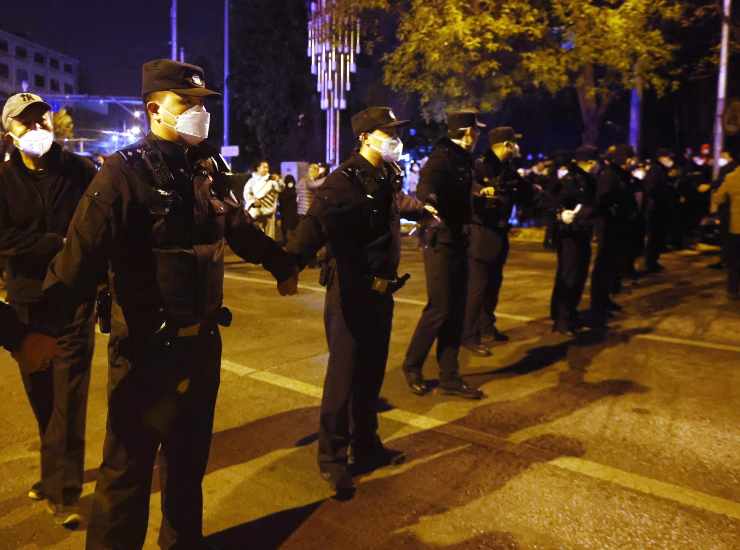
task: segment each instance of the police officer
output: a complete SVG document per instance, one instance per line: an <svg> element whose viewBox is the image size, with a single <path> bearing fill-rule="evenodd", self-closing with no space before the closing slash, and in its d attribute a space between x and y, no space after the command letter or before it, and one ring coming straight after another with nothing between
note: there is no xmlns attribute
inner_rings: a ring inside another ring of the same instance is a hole
<svg viewBox="0 0 740 550"><path fill-rule="evenodd" d="M592 217L596 184L593 172L598 162L598 152L595 147L583 146L577 149L574 156L576 161L566 163L558 167L558 191L554 196L554 213L558 224L556 233L557 267L551 302L551 317L554 323L553 330L564 335L574 336L578 327L578 318L577 309L581 299L588 273L591 255L591 243L593 231Z"/></svg>
<svg viewBox="0 0 740 550"><path fill-rule="evenodd" d="M519 175L513 163L520 155L518 141L523 137L510 127L499 127L491 130L488 135L490 147L482 157L475 162L475 180L472 190L472 217L470 227L470 244L468 250L468 282L463 341L467 348L478 355L491 355L485 345L497 341L507 341L509 337L497 329L495 312L503 279L503 271L509 252L509 221L515 205L523 206L530 205L532 198L532 186Z"/></svg>
<svg viewBox="0 0 740 550"><path fill-rule="evenodd" d="M437 359L440 369L440 389L441 393L479 400L483 394L479 389L470 387L460 378L458 357L463 325L467 271L465 230L470 221L470 203L473 162L472 153L484 124L478 121L475 111L468 110L447 113L448 135L437 142L421 173L416 196L425 203L430 204L439 210L439 220L427 220L422 226L423 253L428 299L407 351L403 367L407 384L413 393L423 396L430 389L422 377L422 369L432 344L437 341Z"/></svg>
<svg viewBox="0 0 740 550"><path fill-rule="evenodd" d="M402 153L402 144L397 132L410 122L397 119L390 108L374 105L352 116L352 130L359 141L360 149L329 175L316 193L313 203L287 246L289 252L299 255L304 266L326 245L327 261L322 270L322 282L327 288L324 317L329 356L321 406L318 461L321 475L338 492L352 489L351 473L367 471L380 466L403 461L403 453L385 448L378 437L377 403L386 368L394 304L392 295L403 285L407 276L399 279L397 272L400 259L400 216L417 219L423 211L422 202L402 194L402 171L397 164Z"/></svg>
<svg viewBox="0 0 740 550"><path fill-rule="evenodd" d="M629 170L635 155L634 150L628 145L612 145L607 152L605 165L597 178L596 191L594 202L596 221L597 250L591 280L591 320L593 328L597 330L605 330L611 312L622 308L612 301L610 295L615 286L620 272L629 256L630 236L629 222L634 215L634 200L631 190Z"/></svg>
<svg viewBox="0 0 740 550"><path fill-rule="evenodd" d="M280 294L296 292L295 262L251 223L222 176L217 159L202 143L208 135L209 117L203 99L218 94L206 88L201 67L163 59L144 63L142 93L151 130L145 138L109 157L76 210L64 248L50 266L45 285L50 302L62 305L88 293L95 285L97 272L108 270L113 299L109 360L109 409L102 463L99 470L87 535L87 549L141 548L145 539L153 466L159 449L163 518L158 542L162 548L202 548L202 482L208 458L220 372L221 346L218 324L228 324L227 312L222 307L225 241L244 260L261 264L277 278Z"/></svg>
<svg viewBox="0 0 740 550"><path fill-rule="evenodd" d="M674 166L673 153L668 149L659 149L643 181L645 196L645 215L646 231L645 254L645 270L649 273L656 273L664 270L663 266L659 262L660 256L667 243L668 229L670 221L671 200L672 196L669 172Z"/></svg>
<svg viewBox="0 0 740 550"><path fill-rule="evenodd" d="M0 166L0 255L6 258L8 299L23 322L42 330L47 329L52 322L42 302L42 285L49 262L60 249L74 211L96 172L93 162L61 149L54 141L51 107L40 96L30 93L20 93L10 97L3 106L2 118L6 141L16 144L10 160ZM21 368L21 376L38 425L41 442L41 479L31 487L27 495L34 500L46 499L48 508L56 522L68 528L74 528L80 521L78 506L83 484L86 412L94 338L94 288L93 293L82 300L71 321L59 332L60 354L53 360L54 368L30 373Z"/></svg>

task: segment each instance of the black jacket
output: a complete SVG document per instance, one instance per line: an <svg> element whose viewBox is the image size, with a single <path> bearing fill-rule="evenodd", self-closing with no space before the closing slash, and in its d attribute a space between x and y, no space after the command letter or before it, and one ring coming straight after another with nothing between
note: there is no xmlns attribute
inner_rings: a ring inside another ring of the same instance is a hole
<svg viewBox="0 0 740 550"><path fill-rule="evenodd" d="M48 167L42 174L31 173L25 166L18 151L14 152L8 162L0 164L0 255L6 258L7 293L10 303L28 304L40 301L42 297L42 284L50 261L62 247L63 239L76 208L96 172L93 162L63 150L55 143L48 154Z"/></svg>
<svg viewBox="0 0 740 550"><path fill-rule="evenodd" d="M327 245L330 258L336 262L340 283L343 289L367 289L370 276L376 276L391 279L396 278L400 259L400 216L410 219L420 218L423 211L423 203L402 193L397 175L387 163L377 168L356 152L325 179L322 186L318 188L312 204L297 230L286 246L287 251L300 257L300 263L304 265L313 258L320 248Z"/></svg>
<svg viewBox="0 0 740 550"><path fill-rule="evenodd" d="M596 189L596 181L593 175L585 172L575 164L571 164L568 168L568 173L558 181L553 198L554 210L556 214L564 210L574 210L580 203L581 207L572 224L559 223L559 230L561 234L566 235L573 232L590 232L593 226L595 214L594 204Z"/></svg>
<svg viewBox="0 0 740 550"><path fill-rule="evenodd" d="M599 220L598 229L608 236L617 236L629 231L630 225L637 220L639 213L638 206L632 189L631 176L619 167L612 164L607 164L598 176L594 206Z"/></svg>
<svg viewBox="0 0 740 550"><path fill-rule="evenodd" d="M442 223L434 229L434 241L441 243L464 243L463 231L471 216L470 201L473 162L471 154L447 138L443 138L437 143L420 173L420 177L416 192L418 199L437 208Z"/></svg>
<svg viewBox="0 0 740 550"><path fill-rule="evenodd" d="M80 300L95 288L99 273L108 271L114 298L112 333L121 335L135 331L148 338L165 321L181 326L202 322L217 312L222 304L225 242L246 261L263 264L278 280L285 280L294 273L294 262L278 245L250 223L239 202L228 188L228 183L210 162L211 154L202 148L186 148L178 144L161 140L150 134L141 141L109 157L86 192L73 217L64 247L51 264L45 283L45 289L52 303ZM160 171L165 177L155 178L154 171Z"/></svg>

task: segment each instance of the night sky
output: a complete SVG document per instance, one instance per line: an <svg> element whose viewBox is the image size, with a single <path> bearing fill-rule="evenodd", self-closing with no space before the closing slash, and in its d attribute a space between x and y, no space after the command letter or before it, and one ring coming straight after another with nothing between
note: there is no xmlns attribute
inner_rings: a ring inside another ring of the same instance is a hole
<svg viewBox="0 0 740 550"><path fill-rule="evenodd" d="M80 84L82 93L139 96L142 63L151 59L170 56L170 24L169 20L170 0L39 0L24 2L12 2L6 0L0 9L0 29L25 35L30 40L78 58L81 63ZM185 47L186 61L195 62L206 58L220 82L211 83L213 87L221 89L223 45L223 2L219 0L179 0L178 44Z"/></svg>

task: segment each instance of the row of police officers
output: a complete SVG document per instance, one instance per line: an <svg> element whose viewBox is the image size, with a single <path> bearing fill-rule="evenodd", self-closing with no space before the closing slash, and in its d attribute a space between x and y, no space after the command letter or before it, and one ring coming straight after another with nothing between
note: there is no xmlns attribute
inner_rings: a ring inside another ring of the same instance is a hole
<svg viewBox="0 0 740 550"><path fill-rule="evenodd" d="M419 220L428 299L406 353L403 370L409 389L420 396L430 392L421 370L435 340L442 393L474 400L484 395L461 379L458 357L461 344L479 355L489 355L488 344L507 337L496 328L495 312L508 250L509 220L515 205L526 206L542 195L514 169L520 136L508 126L490 130L487 153L476 159L473 152L484 126L473 110L448 113L448 134L437 143L421 174L416 198L403 194L399 162L403 149L399 131L408 124L386 107L370 107L351 118L358 149L324 181L305 217L282 248L256 228L230 189L231 173L206 143L210 119L203 100L217 94L206 87L201 67L164 59L143 64L142 94L151 131L143 140L112 155L94 177L87 164L51 145L49 107L40 97L22 93L7 102L2 121L16 143L19 155L0 169L0 177L15 184L0 187L0 253L9 258L9 297L13 309L0 308L7 344L21 365L42 438L42 477L28 495L49 500L50 510L68 524L80 494L85 412L93 338L92 313L97 288L107 287L111 302L97 304L110 327L108 409L103 458L98 474L86 542L88 550L141 548L145 538L154 463L159 458L163 510L159 541L161 548L208 548L202 534L202 484L211 440L222 353L219 326L228 325L231 317L223 302L224 253L227 245L244 260L261 265L275 277L280 295L295 294L298 274L324 246L327 252L321 280L326 287L324 318L329 357L320 414L318 465L322 476L338 494L353 491L353 474L404 460L403 453L385 447L378 436L377 406L388 355L395 294L409 277L399 276L401 216ZM598 322L607 318L629 202L624 175L630 152L618 149L595 184L591 173L592 152L582 150L555 201L559 223L563 226L552 312L557 330L572 330L590 254L590 233L595 225L599 238L591 302ZM40 404L52 405L52 413L44 412Z"/></svg>

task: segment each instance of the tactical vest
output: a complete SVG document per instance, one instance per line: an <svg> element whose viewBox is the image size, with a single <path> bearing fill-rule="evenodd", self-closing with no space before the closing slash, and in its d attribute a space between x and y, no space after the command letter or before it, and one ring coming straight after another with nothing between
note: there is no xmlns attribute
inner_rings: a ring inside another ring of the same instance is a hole
<svg viewBox="0 0 740 550"><path fill-rule="evenodd" d="M138 181L134 190L147 212L143 212L144 226L135 230L139 239L149 239L151 247L151 258L131 258L144 265L139 266L142 270L153 269L156 289L164 315L169 321L182 326L200 322L214 315L222 304L223 297L225 220L226 206L216 191L212 174L198 165L190 172L175 177L158 149L144 140L118 152L136 174ZM149 302L151 297L129 296L120 301L125 311L128 300ZM142 303L145 309L148 304Z"/></svg>

